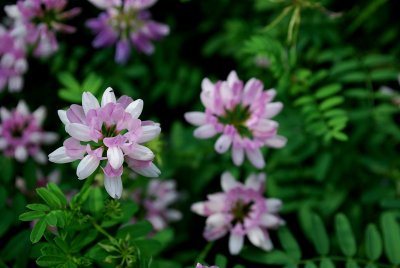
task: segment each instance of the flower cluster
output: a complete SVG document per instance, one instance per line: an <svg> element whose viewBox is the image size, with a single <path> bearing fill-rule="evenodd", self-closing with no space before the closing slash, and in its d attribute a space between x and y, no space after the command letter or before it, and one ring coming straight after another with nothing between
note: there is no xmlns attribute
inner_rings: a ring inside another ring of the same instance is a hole
<svg viewBox="0 0 400 268"><path fill-rule="evenodd" d="M149 183L146 191L143 193L139 191L134 192L132 197L137 203L141 204L144 209L145 213L145 219L149 221L157 232L167 227L169 222L181 220L182 216L181 212L175 209L169 208L172 205L177 202L179 198L179 194L176 190L176 184L174 180L166 180L152 179Z"/></svg>
<svg viewBox="0 0 400 268"><path fill-rule="evenodd" d="M67 0L20 0L14 5L9 5L5 7L5 12L11 20L11 24L9 30L0 25L0 91L8 86L10 92L20 91L23 86L23 74L28 70L27 57L27 52L33 50L33 55L39 57L48 56L54 53L58 48L58 43L55 34L58 32L73 33L76 29L63 23L64 20L74 17L80 12L80 8L74 8L65 12L64 10L67 4Z"/></svg>
<svg viewBox="0 0 400 268"><path fill-rule="evenodd" d="M252 78L245 85L238 77L236 72L232 71L229 75L227 81L219 81L214 84L206 77L202 82L201 100L205 108L205 112L189 112L184 115L188 122L198 127L194 132L194 136L201 139L209 138L221 133L215 144L215 150L219 153L225 153L232 146L232 158L234 163L239 166L243 163L245 154L254 167L261 169L266 165L260 148L264 146L280 148L286 145L286 138L277 135L278 123L270 119L280 112L283 106L282 102L271 102L276 94L275 90L264 91L262 82L256 79Z"/></svg>
<svg viewBox="0 0 400 268"><path fill-rule="evenodd" d="M229 242L229 250L231 254L237 254L241 251L244 241L244 237L247 236L252 244L264 250L268 251L273 248L267 229L272 228L276 228L284 223L277 214L281 206L281 200L271 198L265 199L263 196L265 181L265 174L253 175L249 176L244 184L235 180L229 172L225 172L221 178L221 185L224 192L217 193L208 195L208 201L196 203L192 205L192 211L202 216L207 217L204 235L205 239L211 241L216 240L230 233Z"/></svg>
<svg viewBox="0 0 400 268"><path fill-rule="evenodd" d="M130 56L131 46L134 46L137 50L146 54L150 54L154 52L154 47L151 42L153 40L158 40L169 34L169 26L151 20L151 14L146 10L154 4L156 0L93 0L89 0L99 8L105 10L96 18L88 20L87 26L97 35L93 42L93 46L97 48L111 46L115 44L116 48L115 61L118 63L125 63Z"/></svg>
<svg viewBox="0 0 400 268"><path fill-rule="evenodd" d="M40 107L32 113L29 110L25 102L24 101L20 101L15 109L9 111L3 107L0 108L1 121L0 130L0 149L6 156L13 157L18 161L23 162L27 160L28 156L32 156L38 163L46 163L47 159L45 154L41 149L42 144L49 144L54 143L58 138L58 134L51 132L45 132L42 128L42 124L44 120L46 112L44 107Z"/></svg>
<svg viewBox="0 0 400 268"><path fill-rule="evenodd" d="M65 125L65 130L71 137L64 141L64 145L49 155L49 161L57 163L66 163L81 159L77 169L77 175L80 180L84 179L91 175L99 166L103 162L102 168L105 176L105 187L110 196L114 198L120 198L122 193L122 177L124 161L134 171L144 176L157 177L160 173L159 169L153 164L154 155L152 151L141 144L149 141L158 136L161 130L159 124L149 121L142 121L138 119L143 109L143 101L139 99L134 101L129 96L122 96L117 101L112 88L107 88L102 97L101 104L90 92L84 92L82 98L82 105L72 105L67 111L59 110L59 117Z"/></svg>

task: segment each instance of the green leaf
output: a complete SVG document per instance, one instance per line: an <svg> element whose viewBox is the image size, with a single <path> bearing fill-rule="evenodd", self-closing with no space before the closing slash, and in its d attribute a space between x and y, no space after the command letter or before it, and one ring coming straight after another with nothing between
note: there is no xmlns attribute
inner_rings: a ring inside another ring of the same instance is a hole
<svg viewBox="0 0 400 268"><path fill-rule="evenodd" d="M42 211L29 211L24 213L19 216L19 220L24 221L31 221L37 219L39 219L45 216L46 214Z"/></svg>
<svg viewBox="0 0 400 268"><path fill-rule="evenodd" d="M346 263L346 268L359 268L358 263L353 260L348 260Z"/></svg>
<svg viewBox="0 0 400 268"><path fill-rule="evenodd" d="M13 236L8 242L5 246L0 255L1 255L3 260L6 261L22 257L29 249L31 245L29 239L29 230L24 230L19 233Z"/></svg>
<svg viewBox="0 0 400 268"><path fill-rule="evenodd" d="M323 258L320 263L320 268L335 268L335 266L333 262L331 262L333 261L327 258Z"/></svg>
<svg viewBox="0 0 400 268"><path fill-rule="evenodd" d="M322 99L333 95L337 93L341 90L342 87L341 84L330 84L321 88L316 92L315 97L318 99Z"/></svg>
<svg viewBox="0 0 400 268"><path fill-rule="evenodd" d="M49 212L45 218L46 221L48 225L53 226L57 226L57 213L56 215L55 211L51 211L50 214Z"/></svg>
<svg viewBox="0 0 400 268"><path fill-rule="evenodd" d="M254 248L246 248L241 251L240 256L245 259L256 263L267 264L282 265L286 265L292 263L291 259L286 253L282 251L276 250L269 252L262 251L258 249Z"/></svg>
<svg viewBox="0 0 400 268"><path fill-rule="evenodd" d="M39 266L44 267L55 267L58 265L64 264L67 260L65 256L56 255L52 256L53 255L49 255L45 256L42 256L37 259L36 262Z"/></svg>
<svg viewBox="0 0 400 268"><path fill-rule="evenodd" d="M215 265L219 267L220 268L226 268L227 266L228 261L226 257L220 254L217 254L215 261Z"/></svg>
<svg viewBox="0 0 400 268"><path fill-rule="evenodd" d="M365 250L367 258L373 261L374 261L378 260L382 253L382 241L381 237L377 228L374 224L369 224L366 230L366 239Z"/></svg>
<svg viewBox="0 0 400 268"><path fill-rule="evenodd" d="M151 224L147 221L143 221L132 225L129 225L119 230L117 234L117 238L123 238L127 235L129 234L131 238L135 238L147 236L146 235L153 230L153 228Z"/></svg>
<svg viewBox="0 0 400 268"><path fill-rule="evenodd" d="M56 195L59 201L64 208L67 204L67 200L64 194L60 189L55 183L50 182L47 186L50 191Z"/></svg>
<svg viewBox="0 0 400 268"><path fill-rule="evenodd" d="M312 217L312 230L310 230L312 233L313 242L316 249L319 254L324 255L328 254L329 252L329 238L326 231L325 227L320 217L316 214L315 213Z"/></svg>
<svg viewBox="0 0 400 268"><path fill-rule="evenodd" d="M339 244L341 250L345 256L350 257L354 256L356 252L356 244L353 232L352 231L351 227L347 218L344 214L339 214L335 216L335 221L336 233Z"/></svg>
<svg viewBox="0 0 400 268"><path fill-rule="evenodd" d="M30 237L30 239L32 243L37 243L42 237L46 229L46 222L44 219L40 219L35 225L32 230Z"/></svg>
<svg viewBox="0 0 400 268"><path fill-rule="evenodd" d="M96 187L97 188L91 188L91 190L89 196L89 208L92 213L96 215L102 211L104 207L103 194L102 190L100 188Z"/></svg>
<svg viewBox="0 0 400 268"><path fill-rule="evenodd" d="M310 261L307 261L305 265L305 268L317 268L317 265L314 263Z"/></svg>
<svg viewBox="0 0 400 268"><path fill-rule="evenodd" d="M29 209L36 211L49 211L50 209L47 205L41 204L28 204L26 207Z"/></svg>
<svg viewBox="0 0 400 268"><path fill-rule="evenodd" d="M381 217L381 228L383 233L384 247L386 254L388 258L391 263L396 265L400 264L400 242L399 244L400 238L400 231L398 223L396 221L395 216L391 213L384 213Z"/></svg>
<svg viewBox="0 0 400 268"><path fill-rule="evenodd" d="M63 72L58 74L58 79L61 84L67 88L78 93L78 92L81 93L80 89L80 85L78 81L72 76L72 74L65 72Z"/></svg>
<svg viewBox="0 0 400 268"><path fill-rule="evenodd" d="M348 136L345 134L341 132L331 132L330 134L336 139L340 141L346 141L348 140Z"/></svg>
<svg viewBox="0 0 400 268"><path fill-rule="evenodd" d="M71 250L75 252L78 252L87 245L89 244L97 238L98 232L95 230L89 230L89 231L81 233L74 238L71 243Z"/></svg>
<svg viewBox="0 0 400 268"><path fill-rule="evenodd" d="M15 217L13 212L9 210L3 210L1 211L0 212L1 217L0 224L0 237L6 232L14 221L14 217Z"/></svg>
<svg viewBox="0 0 400 268"><path fill-rule="evenodd" d="M13 179L14 171L14 164L11 158L3 156L0 156L0 174L1 174L0 178L6 183L10 182L11 179Z"/></svg>
<svg viewBox="0 0 400 268"><path fill-rule="evenodd" d="M37 188L36 191L39 196L52 208L59 208L61 207L61 203L57 196L46 188Z"/></svg>
<svg viewBox="0 0 400 268"><path fill-rule="evenodd" d="M299 246L296 240L293 236L289 229L284 227L279 229L278 234L282 246L288 255L292 257L294 260L299 261L301 258L301 251Z"/></svg>
<svg viewBox="0 0 400 268"><path fill-rule="evenodd" d="M344 98L341 96L336 96L329 98L323 101L319 106L320 110L323 111L327 110L338 105L342 104L344 102Z"/></svg>
<svg viewBox="0 0 400 268"><path fill-rule="evenodd" d="M59 237L55 237L54 240L55 243L58 247L60 249L65 253L69 253L69 248L68 244L64 240Z"/></svg>

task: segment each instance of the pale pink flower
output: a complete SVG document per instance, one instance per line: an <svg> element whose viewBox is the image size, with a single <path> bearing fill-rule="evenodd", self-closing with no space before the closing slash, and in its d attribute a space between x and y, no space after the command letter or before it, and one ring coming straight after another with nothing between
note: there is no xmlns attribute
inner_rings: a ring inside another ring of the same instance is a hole
<svg viewBox="0 0 400 268"><path fill-rule="evenodd" d="M33 54L36 56L47 56L52 54L58 50L58 43L56 37L56 32L60 32L71 33L75 32L75 28L71 26L64 24L65 20L73 17L80 13L80 8L76 8L66 11L64 10L67 4L67 0L20 0L14 5L9 5L4 8L8 16L14 20L13 25L13 34L24 37L26 43L34 47Z"/></svg>
<svg viewBox="0 0 400 268"><path fill-rule="evenodd" d="M142 145L158 136L161 130L159 124L149 121L142 121L138 119L143 109L143 101L139 99L134 101L129 97L123 96L117 101L112 88L107 88L103 95L101 103L89 92L83 92L82 106L73 104L67 111L59 110L59 117L65 125L65 130L71 137L65 140L63 146L59 148L49 155L49 161L57 163L66 163L81 159L77 169L77 177L82 180L94 173L101 163L105 178L104 185L110 196L114 198L120 198L122 193L122 177L124 161L135 172L147 177L157 177L160 173L159 169L153 164L154 154L150 149Z"/></svg>
<svg viewBox="0 0 400 268"><path fill-rule="evenodd" d="M198 262L195 268L220 268L217 266L206 266L199 263Z"/></svg>
<svg viewBox="0 0 400 268"><path fill-rule="evenodd" d="M277 214L281 207L281 201L277 199L263 197L265 181L265 174L261 173L257 175L253 174L247 178L245 184L236 181L229 172L225 172L221 178L222 192L208 195L208 201L195 203L191 206L192 211L200 215L207 217L204 235L205 239L209 241L217 240L230 232L229 241L229 252L234 255L241 251L244 241L244 237L247 236L252 244L266 251L272 250L273 246L271 240L268 234L268 229L278 227L284 223Z"/></svg>
<svg viewBox="0 0 400 268"><path fill-rule="evenodd" d="M232 71L229 75L227 81L219 81L214 84L206 77L202 82L201 100L205 108L205 112L189 112L185 114L185 119L190 123L198 127L194 132L195 137L201 139L207 139L221 133L215 144L215 150L221 154L226 152L232 147L232 159L235 165L239 166L243 163L245 154L248 159L255 167L260 169L265 166L264 158L260 149L265 146L275 148L280 148L286 145L286 138L277 135L278 123L270 119L280 112L283 106L282 102L271 102L277 92L273 89L263 91L263 83L259 80L252 78L245 84L239 80L235 71Z"/></svg>
<svg viewBox="0 0 400 268"><path fill-rule="evenodd" d="M169 207L177 202L180 196L176 189L176 182L173 180L168 180L152 179L149 183L146 190L144 192L140 190L134 192L132 197L136 202L142 206L145 212L145 219L149 221L153 226L153 228L157 231L164 229L168 226L168 223L180 220L182 216L181 212L177 210Z"/></svg>
<svg viewBox="0 0 400 268"><path fill-rule="evenodd" d="M41 128L46 115L46 111L44 107L40 107L32 113L29 110L29 109L24 101L20 101L15 109L9 111L3 107L0 108L0 116L2 121L0 127L0 150L7 156L13 157L20 162L25 162L30 155L39 163L47 163L46 154L42 151L41 146L54 143L58 138L58 134L51 132L46 132Z"/></svg>

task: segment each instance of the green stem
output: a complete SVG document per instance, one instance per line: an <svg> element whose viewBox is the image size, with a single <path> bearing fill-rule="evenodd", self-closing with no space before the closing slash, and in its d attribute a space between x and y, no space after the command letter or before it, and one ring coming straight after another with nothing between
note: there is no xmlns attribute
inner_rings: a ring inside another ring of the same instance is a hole
<svg viewBox="0 0 400 268"><path fill-rule="evenodd" d="M210 241L212 242L208 242L208 243L204 248L198 257L195 264L196 266L197 262L200 263L204 262L204 261L207 256L209 252L212 248L214 244L214 241Z"/></svg>
<svg viewBox="0 0 400 268"><path fill-rule="evenodd" d="M113 237L103 228L93 220L92 223L92 224L95 228L97 230L105 236L111 241L113 241L116 239Z"/></svg>

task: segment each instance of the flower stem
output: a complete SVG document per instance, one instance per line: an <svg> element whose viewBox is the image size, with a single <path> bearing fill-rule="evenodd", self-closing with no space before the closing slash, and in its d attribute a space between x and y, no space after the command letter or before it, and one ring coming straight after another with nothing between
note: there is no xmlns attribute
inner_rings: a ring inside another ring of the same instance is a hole
<svg viewBox="0 0 400 268"><path fill-rule="evenodd" d="M116 239L113 237L103 228L93 220L92 223L92 224L96 229L97 230L105 236L111 241L113 241Z"/></svg>
<svg viewBox="0 0 400 268"><path fill-rule="evenodd" d="M214 241L210 241L204 248L198 257L195 264L204 262L204 261L207 256L209 252L212 248L214 244Z"/></svg>

